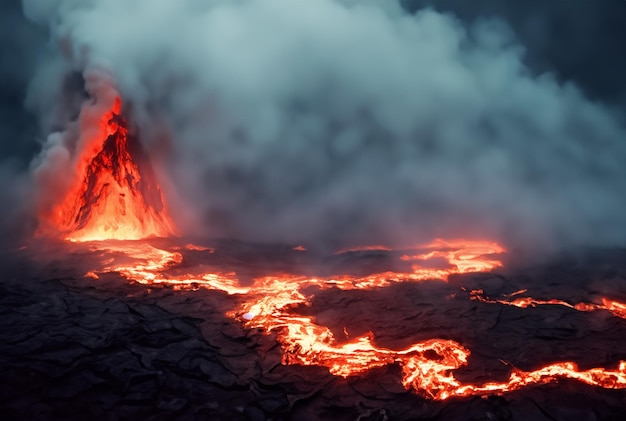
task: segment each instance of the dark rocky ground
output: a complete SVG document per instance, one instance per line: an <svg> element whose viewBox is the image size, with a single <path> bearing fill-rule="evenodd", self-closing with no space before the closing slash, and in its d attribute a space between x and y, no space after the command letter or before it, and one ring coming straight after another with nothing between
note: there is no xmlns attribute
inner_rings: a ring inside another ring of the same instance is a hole
<svg viewBox="0 0 626 421"><path fill-rule="evenodd" d="M96 280L81 277L89 255L59 251L43 263L36 251L3 252L0 291L0 406L4 419L46 420L103 419L299 420L626 420L626 390L608 390L567 380L499 396L432 401L405 390L400 383L400 367L390 366L374 370L359 378L338 379L320 367L285 366L280 363L281 351L273 336L243 329L240 322L223 315L236 307L242 298L211 290L178 291L166 286L152 287L131 283L111 272ZM533 297L595 302L603 295L626 301L626 251L604 249L552 264L488 274L456 276L447 284L438 281L397 285L373 291L319 290L307 311L315 315L317 322L339 332L345 327L354 336L372 330L379 345L397 349L417 341L432 338L452 339L472 350L469 366L457 372L463 381L482 382L507 378L509 369L500 359L527 371L555 361L575 360L582 369L601 366L614 369L619 360L626 360L626 321L603 311L583 313L557 305L526 309L470 301L460 287L482 288L493 297L527 287ZM228 252L211 254L211 258L227 266L247 265L251 272L267 269L269 252L275 265L291 265L294 259L266 248L255 255L253 248L238 251L233 245ZM351 255L349 264L360 263L361 267L384 264L379 253ZM345 258L326 263L335 267L347 264Z"/></svg>

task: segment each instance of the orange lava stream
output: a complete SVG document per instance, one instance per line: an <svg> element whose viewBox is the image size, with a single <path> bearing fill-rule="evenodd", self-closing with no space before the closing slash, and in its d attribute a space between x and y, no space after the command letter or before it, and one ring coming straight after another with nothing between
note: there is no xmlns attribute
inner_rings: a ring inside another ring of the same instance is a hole
<svg viewBox="0 0 626 421"><path fill-rule="evenodd" d="M585 303L581 302L574 304L558 299L541 300L528 297L511 298L524 293L528 290L521 290L511 294L507 295L505 299L496 299L488 297L482 289L469 291L470 299L477 301L494 304L500 304L522 308L535 307L541 305L558 305L563 306L584 312L589 312L599 310L605 310L611 312L614 316L626 319L626 304L606 298L602 297L602 304Z"/></svg>
<svg viewBox="0 0 626 421"><path fill-rule="evenodd" d="M369 251L391 251L393 250L389 247L381 245L371 245L369 246L364 246L352 247L344 248L336 252L337 255L341 254L358 252Z"/></svg>
<svg viewBox="0 0 626 421"><path fill-rule="evenodd" d="M430 258L446 258L448 269L429 269L417 266L414 273L396 273L390 272L362 277L345 276L332 278L312 278L285 274L259 278L249 287L240 287L236 274L209 273L178 275L165 274L184 259L179 251L170 252L145 244L122 243L104 246L109 251L130 258L130 262L109 262L104 270L119 272L128 278L144 284L167 283L181 289L200 286L246 297L246 301L237 310L229 312L228 316L239 320L248 328L260 329L267 333L274 332L283 349L282 363L327 367L331 374L344 377L361 375L374 368L397 363L402 369L402 384L407 389L436 400L442 400L457 396L470 396L514 391L531 385L544 384L562 378L569 378L605 388L626 388L626 362L621 362L616 370L596 368L581 372L573 362L560 362L528 372L513 368L507 382L489 382L482 384L464 384L455 377L454 371L467 365L470 351L453 340L432 339L414 344L404 350L393 350L376 346L372 333L340 343L329 328L316 324L314 316L301 316L295 312L296 308L310 305L312 296L305 296L304 290L312 285L322 289L335 288L344 290L381 288L395 282L419 281L427 279L444 279L451 274L470 272L476 269L493 269L501 265L495 256L503 252L503 248L493 243L465 242L444 242L439 240L419 249L432 248L412 256L409 260L426 262ZM481 297L477 292L473 297Z"/></svg>
<svg viewBox="0 0 626 421"><path fill-rule="evenodd" d="M183 259L181 252L172 252L157 248L145 243L127 242L120 242L115 244L107 243L97 244L94 250L110 252L131 259L127 262L118 262L114 260L106 264L101 272L117 272L129 279L142 284L167 284L179 288L194 288L200 285L206 288L224 291L230 294L245 294L249 293L249 288L239 287L237 277L232 273L204 273L199 276L190 274L175 276L166 276L163 272L181 263ZM201 250L210 251L212 250L191 245L186 245L186 250Z"/></svg>
<svg viewBox="0 0 626 421"><path fill-rule="evenodd" d="M626 388L626 362L621 362L617 370L613 371L599 368L579 372L574 362L556 363L528 373L514 368L507 382L499 383L492 382L479 385L461 383L451 372L466 365L471 352L453 340L433 339L414 344L406 349L397 351L378 347L373 344L371 334L356 338L347 343L338 345L330 329L315 324L312 317L292 316L288 308L297 304L306 304L308 300L287 283L278 282L273 286L284 292L275 300L266 297L251 305L243 307L248 311L241 316L250 328L261 328L268 332L279 331L278 340L284 348L282 363L287 364L314 365L327 367L331 374L346 377L362 374L371 369L395 363L402 367L402 385L430 398L441 400L456 396L470 396L514 391L530 385L544 384L565 377L608 388ZM283 305L277 307L277 301Z"/></svg>

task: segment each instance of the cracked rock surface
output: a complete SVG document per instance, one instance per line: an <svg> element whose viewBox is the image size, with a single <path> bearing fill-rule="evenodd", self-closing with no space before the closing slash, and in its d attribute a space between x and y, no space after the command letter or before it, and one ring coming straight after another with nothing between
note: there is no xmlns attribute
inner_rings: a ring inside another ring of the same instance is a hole
<svg viewBox="0 0 626 421"><path fill-rule="evenodd" d="M499 396L474 397L437 402L403 389L398 365L374 369L362 376L345 379L331 375L324 367L281 365L281 349L274 336L247 329L224 314L237 307L239 298L221 292L203 289L179 291L167 286L153 287L132 283L114 272L97 279L82 278L83 271L64 260L38 265L29 257L6 251L2 258L3 275L0 281L0 406L7 419L105 420L109 419L305 420L626 420L626 390L611 390L589 386L568 379ZM509 368L502 360L526 371L557 361L573 360L583 369L595 367L614 368L619 360L626 360L626 321L604 311L585 313L561 306L543 306L527 309L471 301L461 288L482 289L492 297L525 288L533 297L593 302L605 294L626 302L626 252L606 251L588 258L501 273L455 276L446 283L435 281L395 285L379 290L364 291L318 290L306 312L340 336L347 332L353 337L372 331L377 344L395 350L429 338L453 339L471 350L470 364L456 373L460 380L477 383L508 378Z"/></svg>

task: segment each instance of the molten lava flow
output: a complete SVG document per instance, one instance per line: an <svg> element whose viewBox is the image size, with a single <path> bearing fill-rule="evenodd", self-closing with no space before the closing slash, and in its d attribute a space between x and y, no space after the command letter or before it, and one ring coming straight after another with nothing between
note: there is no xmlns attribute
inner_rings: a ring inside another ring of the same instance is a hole
<svg viewBox="0 0 626 421"><path fill-rule="evenodd" d="M52 146L38 173L42 192L51 186L53 201L41 199L39 233L51 233L76 242L91 242L89 247L108 256L101 268L89 271L85 276L96 280L104 272L116 272L142 284L170 284L175 289L204 287L240 296L238 309L227 313L247 327L274 333L283 350L282 363L327 367L333 375L346 377L360 375L374 368L396 363L401 369L403 386L429 398L441 400L456 396L467 396L506 392L564 377L607 388L626 388L626 362L622 361L615 371L602 368L580 370L573 362L557 362L533 371L523 371L513 368L507 381L478 384L464 383L457 379L454 372L469 363L470 351L455 341L435 338L413 344L405 349L394 350L377 346L372 333L340 342L334 336L330 328L316 324L315 317L298 314L297 309L310 305L313 297L304 291L336 288L343 290L368 290L387 287L392 283L438 280L446 281L453 274L491 271L502 266L500 258L506 249L496 243L487 241L439 240L400 252L381 245L341 250L338 254L363 252L382 253L398 259L398 266L411 267L402 272L385 272L362 276L344 275L320 278L281 274L256 278L250 286L242 287L236 274L207 271L201 266L192 271L184 262L185 253L214 253L213 249L188 244L170 249L159 248L147 242L109 240L138 240L150 237L169 237L175 232L152 167L136 138L129 133L126 122L121 116L122 102L111 78L101 71L86 77L93 100L84 105L79 121L80 135L78 140L68 137ZM510 305L524 308L547 304L564 306L580 311L606 310L619 317L626 318L626 304L606 299L600 304L581 303L573 304L560 300L540 300L518 297L523 291L498 299L489 298L480 290L469 292L472 300ZM45 182L56 178L63 165L54 165L56 159L68 167L58 184ZM306 247L296 246L293 251L306 254Z"/></svg>
<svg viewBox="0 0 626 421"><path fill-rule="evenodd" d="M203 273L199 275L189 274L178 276L165 276L163 272L181 263L183 259L181 252L172 252L157 248L145 243L137 242L121 242L114 244L108 243L104 246L96 245L95 249L121 256L123 261L118 263L114 258L103 267L102 272L117 272L132 280L142 284L167 284L172 285L176 288L193 288L197 285L212 289L224 291L230 294L246 294L250 289L238 287L238 280L233 273L222 274L218 273ZM212 252L214 250L186 244L185 249L190 250L199 250Z"/></svg>
<svg viewBox="0 0 626 421"><path fill-rule="evenodd" d="M574 304L558 299L541 300L528 297L524 297L512 298L518 295L525 293L527 290L521 290L504 296L504 299L494 299L487 296L483 290L471 290L469 293L470 298L475 301L479 301L487 303L507 305L522 308L535 307L541 305L559 305L574 309L578 311L587 312L599 310L606 310L612 313L614 316L626 319L626 304L606 298L602 298L602 304L585 303L581 302Z"/></svg>
<svg viewBox="0 0 626 421"><path fill-rule="evenodd" d="M502 266L499 256L505 252L504 248L495 242L459 240L449 241L438 239L431 243L420 247L421 252L413 255L404 255L400 258L405 261L415 261L419 263L413 265L413 269L416 274L422 274L425 278L432 277L446 280L450 274L456 274L482 272L488 272ZM419 264L437 258L445 260L450 265L446 268L436 270Z"/></svg>
<svg viewBox="0 0 626 421"><path fill-rule="evenodd" d="M372 333L342 343L338 342L329 328L315 324L315 317L296 314L294 309L310 305L312 297L302 292L312 286L323 289L336 288L344 290L382 288L393 282L419 281L427 279L446 279L450 274L489 270L501 266L498 256L505 251L502 247L494 243L438 240L423 247L413 256L402 255L401 260L415 262L413 273L399 273L389 272L362 277L346 276L326 278L315 278L285 274L258 278L248 287L239 287L236 273L193 273L172 275L167 273L180 264L183 258L179 251L167 251L143 243L121 242L116 245L106 244L105 249L122 257L108 261L102 271L116 271L131 279L145 284L166 283L178 288L194 288L201 286L243 296L246 301L237 309L226 314L241 321L246 327L275 333L283 349L282 363L287 364L326 366L331 374L346 377L360 375L371 369L396 363L402 368L402 384L406 388L433 399L442 400L456 396L470 396L513 391L532 385L543 384L562 378L569 378L605 388L626 388L626 362L621 362L616 370L597 368L580 371L573 362L557 362L530 372L513 368L507 381L478 384L463 383L455 377L454 371L468 364L470 351L453 340L433 339L420 342L399 351L375 346ZM623 317L626 313L626 305L606 300L602 306L591 304L572 305L563 301L553 300L549 302L516 300L490 300L480 291L471 291L471 299L489 302L497 302L524 307L540 304L558 304L584 311L605 309ZM430 259L445 260L445 268L428 269ZM187 245L186 250L203 250L211 253L215 250ZM525 291L509 295L510 299Z"/></svg>
<svg viewBox="0 0 626 421"><path fill-rule="evenodd" d="M440 400L455 396L467 396L514 391L530 385L545 384L562 377L574 379L606 388L626 388L626 361L622 361L616 371L597 368L580 372L574 363L568 362L556 363L528 373L514 368L507 382L498 383L492 382L480 385L460 383L451 372L466 365L471 352L453 340L433 339L415 344L406 349L396 351L374 346L371 334L356 338L346 343L338 344L329 328L315 324L313 317L294 315L291 310L297 305L308 305L311 299L301 294L300 287L291 279L267 278L258 282L250 292L260 295L258 299L244 304L239 312L229 313L233 317L240 316L247 327L263 329L267 333L278 332L277 339L284 348L282 363L287 364L326 366L332 374L345 377L359 375L371 369L394 363L401 365L403 376L402 383L408 389L412 389L425 396ZM329 286L316 280L300 279L301 285L312 283L319 286ZM351 284L332 284L341 288Z"/></svg>
<svg viewBox="0 0 626 421"><path fill-rule="evenodd" d="M433 242L416 247L411 254L402 254L401 261L414 262L412 274L401 274L412 279L440 279L447 280L450 275L455 274L478 272L488 272L502 266L499 256L505 253L505 249L497 243L488 241L468 240L455 240L449 241L438 239ZM394 251L386 246L365 246L345 249L340 250L337 254L372 251L387 252ZM445 262L444 265L435 266L431 263L439 261Z"/></svg>
<svg viewBox="0 0 626 421"><path fill-rule="evenodd" d="M621 361L616 370L609 370L602 368L595 368L583 371L579 370L575 363L569 362L556 363L530 372L514 369L510 375L508 381L500 383L491 382L480 385L462 384L448 371L466 364L466 359L469 354L464 355L459 353L455 358L444 358L444 362L427 360L420 358L410 358L403 367L403 383L405 387L424 392L433 398L442 400L455 396L470 396L494 393L511 392L532 385L537 385L549 383L561 378L568 378L580 381L591 385L614 389L626 389L626 361Z"/></svg>
<svg viewBox="0 0 626 421"><path fill-rule="evenodd" d="M112 108L99 118L97 128L90 127L90 133L99 138L84 140L85 143L93 146L82 151L80 156L75 157L76 171L76 182L71 186L62 201L56 204L51 212L40 215L43 225L52 226L70 241L88 241L112 239L123 240L138 239L155 236L163 237L174 234L173 225L168 214L162 194L157 182L151 165L137 140L128 133L126 122L121 116L122 101L117 97L114 102Z"/></svg>

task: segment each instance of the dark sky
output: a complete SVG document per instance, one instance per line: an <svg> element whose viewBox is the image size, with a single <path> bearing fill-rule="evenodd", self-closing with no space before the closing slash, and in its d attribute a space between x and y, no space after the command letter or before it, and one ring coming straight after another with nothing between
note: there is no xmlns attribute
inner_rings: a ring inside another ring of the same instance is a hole
<svg viewBox="0 0 626 421"><path fill-rule="evenodd" d="M1 0L0 6L0 159L18 158L23 162L28 160L39 148L35 140L38 134L35 116L26 112L24 105L29 81L33 74L37 63L37 59L45 47L47 40L47 35L45 30L27 22L22 13L20 0Z"/></svg>
<svg viewBox="0 0 626 421"><path fill-rule="evenodd" d="M592 97L600 100L624 104L626 100L626 83L623 78L626 73L626 2L622 0L591 1L587 0L535 0L513 1L491 0L401 0L408 10L415 11L428 6L439 10L453 13L466 22L495 16L504 19L514 30L521 43L527 48L527 63L538 72L553 71L563 80L575 80Z"/></svg>
<svg viewBox="0 0 626 421"><path fill-rule="evenodd" d="M438 10L452 13L468 23L484 18L497 17L504 19L513 29L520 42L525 46L527 63L537 73L552 71L562 80L574 81L593 99L625 108L626 100L626 55L624 45L626 38L626 1L620 0L593 1L589 0L572 1L568 0L527 0L514 2L498 0L401 0L407 10L414 12L424 7L433 7ZM0 160L16 158L26 163L39 147L35 138L39 137L35 116L27 112L24 107L29 79L33 75L38 59L45 50L48 40L46 29L30 23L23 16L20 0L1 0L0 8Z"/></svg>

